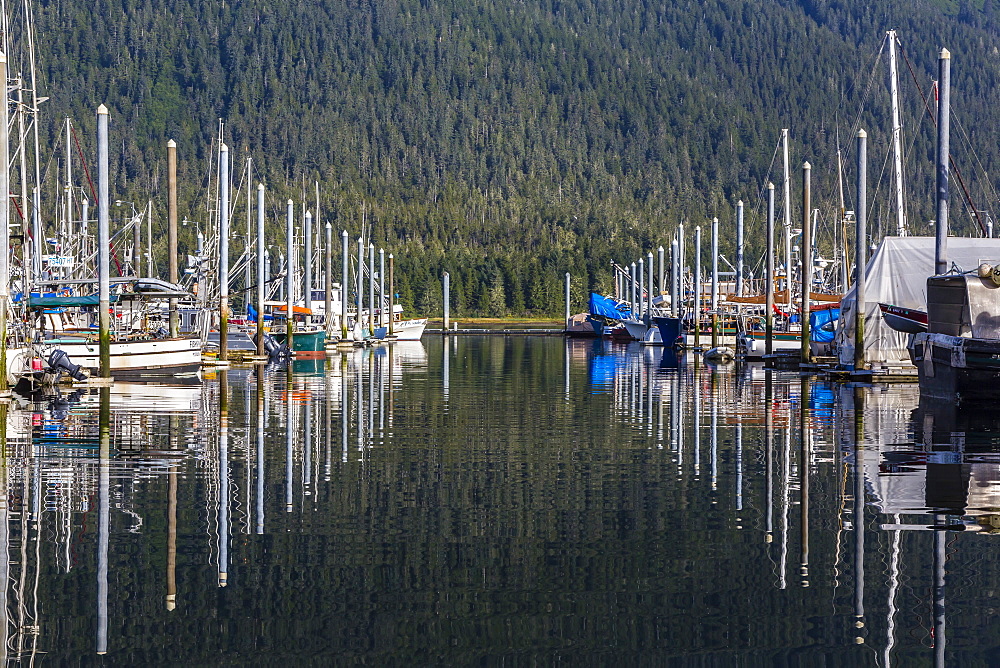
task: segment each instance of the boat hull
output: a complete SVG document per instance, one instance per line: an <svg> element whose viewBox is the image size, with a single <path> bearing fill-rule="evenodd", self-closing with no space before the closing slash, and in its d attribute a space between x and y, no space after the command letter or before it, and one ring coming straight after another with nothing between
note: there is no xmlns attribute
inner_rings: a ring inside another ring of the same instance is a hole
<svg viewBox="0 0 1000 668"><path fill-rule="evenodd" d="M319 329L318 331L298 332L293 332L292 343L292 348L293 352L320 352L325 351L325 331ZM272 333L271 336L278 344L284 344L287 338L286 333Z"/></svg>
<svg viewBox="0 0 1000 668"><path fill-rule="evenodd" d="M393 324L393 336L396 341L419 341L427 324L427 319L417 319L398 322ZM388 327L377 327L374 331L374 337L381 340L388 338Z"/></svg>
<svg viewBox="0 0 1000 668"><path fill-rule="evenodd" d="M996 387L1000 382L1000 340L952 336L933 333L915 334L911 350L913 362L917 369L921 395L926 397L951 401L957 405L978 402L996 402Z"/></svg>
<svg viewBox="0 0 1000 668"><path fill-rule="evenodd" d="M113 377L170 376L196 373L201 365L201 337L179 337L173 338L133 341L112 341L110 345L110 355L111 373ZM45 350L59 349L66 353L72 362L89 370L92 376L98 375L100 364L99 342L81 339L60 338L45 341Z"/></svg>

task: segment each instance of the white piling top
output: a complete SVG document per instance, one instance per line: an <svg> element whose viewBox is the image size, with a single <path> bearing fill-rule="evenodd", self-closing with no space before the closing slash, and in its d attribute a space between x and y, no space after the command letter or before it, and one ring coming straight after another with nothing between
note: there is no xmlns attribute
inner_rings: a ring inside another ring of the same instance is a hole
<svg viewBox="0 0 1000 668"><path fill-rule="evenodd" d="M950 59L951 55L950 51L946 48L942 48L940 54L940 58L943 59Z"/></svg>
<svg viewBox="0 0 1000 668"><path fill-rule="evenodd" d="M97 110L97 113L100 114L106 115L109 113L107 108L104 104L100 104ZM0 54L0 58L2 58L5 62L5 56L4 58L2 54Z"/></svg>
<svg viewBox="0 0 1000 668"><path fill-rule="evenodd" d="M863 129L859 129L856 136L859 138L866 138L867 136L867 132Z"/></svg>
<svg viewBox="0 0 1000 668"><path fill-rule="evenodd" d="M170 148L176 148L177 144L176 143L173 139L169 139L167 143L167 147Z"/></svg>

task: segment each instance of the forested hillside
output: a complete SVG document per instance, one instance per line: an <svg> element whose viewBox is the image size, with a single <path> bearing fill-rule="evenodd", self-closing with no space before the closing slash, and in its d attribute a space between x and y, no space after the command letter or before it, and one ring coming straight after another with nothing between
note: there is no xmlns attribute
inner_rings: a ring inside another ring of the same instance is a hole
<svg viewBox="0 0 1000 668"><path fill-rule="evenodd" d="M953 149L981 210L997 209L988 175L1000 159L993 133L1000 127L998 30L992 1L890 0L868 4L834 0L487 0L309 1L97 0L91 4L46 0L35 6L44 107L43 146L59 155L62 117L72 116L88 157L93 155L94 109L103 101L112 113L113 196L135 201L156 200L165 226L165 141L178 141L183 183L181 215L205 221L208 162L219 119L227 121L226 139L237 161L250 154L268 190L276 242L285 198L312 200L312 181L320 181L322 218L357 235L364 214L375 240L396 254L403 298L419 312L440 308L439 272L450 270L457 314L559 313L563 271L574 273L576 294L610 285L609 263L668 242L678 221L701 223L715 216L731 231L735 202L744 199L752 216L766 180L780 181L780 160L771 164L782 127L791 128L794 193L803 159L813 164L815 195L826 229L837 214L836 153L839 139L850 167L853 132L862 125L871 136L872 180L880 179L890 127L885 54L877 58L886 28L898 29L908 59L900 62L911 231L924 234L933 208L933 134L913 79L927 92L935 77L938 48L953 51ZM887 171L871 209L876 233L893 228ZM952 214L957 234L974 231L956 193ZM762 250L760 220L748 224L754 254ZM58 156L48 162L46 183L55 182ZM725 232L722 252L732 254L732 232ZM156 250L165 267L162 240Z"/></svg>

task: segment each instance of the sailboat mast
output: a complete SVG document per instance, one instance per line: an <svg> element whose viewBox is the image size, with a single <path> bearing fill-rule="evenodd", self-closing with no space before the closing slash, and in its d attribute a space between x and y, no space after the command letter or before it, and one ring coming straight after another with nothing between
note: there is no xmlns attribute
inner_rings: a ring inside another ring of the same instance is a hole
<svg viewBox="0 0 1000 668"><path fill-rule="evenodd" d="M897 236L906 236L906 225L903 196L903 183L901 141L901 127L899 117L898 82L896 50L896 34L895 30L889 30L887 36L889 51L890 89L893 130L892 140L896 204Z"/></svg>
<svg viewBox="0 0 1000 668"><path fill-rule="evenodd" d="M41 182L40 154L37 117L39 103L37 83L35 50L33 28L33 16L29 0L24 0L25 31L27 40L28 48L29 67L31 80L31 110L32 115L31 128L34 150L33 158L34 162L34 181L32 187L32 203L31 212L33 243L32 249L33 271L36 280L41 279L41 244L43 236L41 229L40 200L39 190Z"/></svg>
<svg viewBox="0 0 1000 668"><path fill-rule="evenodd" d="M785 279L786 301L789 313L791 312L792 302L792 268L791 221L790 174L788 136L788 129L782 129L783 170L783 195L784 221L783 225L784 239Z"/></svg>
<svg viewBox="0 0 1000 668"><path fill-rule="evenodd" d="M839 202L840 206L840 228L839 243L837 243L837 252L839 256L840 276L840 292L847 292L849 280L847 241L847 220L844 191L843 178L842 152L839 146L839 138L838 140L837 160L838 174Z"/></svg>
<svg viewBox="0 0 1000 668"><path fill-rule="evenodd" d="M25 144L26 136L24 117L25 116L24 85L23 75L19 73L17 93L18 150L21 196L20 195L22 216L21 224L22 240L22 255L23 259L22 276L23 290L25 294L30 293L31 282L34 277L27 269L29 265L33 267L32 250L28 243L29 220L28 216L31 208L29 202L30 194L28 186L26 148Z"/></svg>
<svg viewBox="0 0 1000 668"><path fill-rule="evenodd" d="M71 227L73 218L72 211L72 178L71 121L69 117L65 117L65 142L66 153L65 176L66 180L65 185L65 223L63 239L59 241L64 244L68 239L68 235L73 233ZM60 249L62 252L62 245Z"/></svg>

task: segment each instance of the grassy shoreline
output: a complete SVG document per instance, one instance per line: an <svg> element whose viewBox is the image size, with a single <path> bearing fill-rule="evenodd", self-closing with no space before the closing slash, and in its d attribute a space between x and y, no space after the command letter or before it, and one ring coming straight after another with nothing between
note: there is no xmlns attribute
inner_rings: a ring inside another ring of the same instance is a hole
<svg viewBox="0 0 1000 668"><path fill-rule="evenodd" d="M550 329L563 328L564 324L561 319L525 317L464 317L460 318L450 318L453 327L456 322L460 329ZM432 329L441 329L443 325L443 318L429 318L427 328Z"/></svg>

